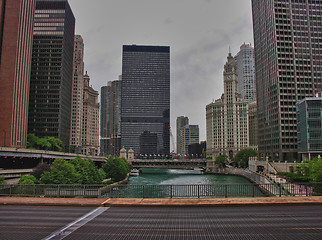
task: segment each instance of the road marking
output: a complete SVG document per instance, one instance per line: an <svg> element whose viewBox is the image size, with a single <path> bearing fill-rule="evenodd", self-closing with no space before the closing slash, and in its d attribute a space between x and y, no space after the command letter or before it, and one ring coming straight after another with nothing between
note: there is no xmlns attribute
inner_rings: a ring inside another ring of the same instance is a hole
<svg viewBox="0 0 322 240"><path fill-rule="evenodd" d="M76 220L64 227L48 236L48 237L41 239L44 240L59 240L64 238L69 235L76 230L104 212L108 209L110 208L108 207L99 207L90 212Z"/></svg>

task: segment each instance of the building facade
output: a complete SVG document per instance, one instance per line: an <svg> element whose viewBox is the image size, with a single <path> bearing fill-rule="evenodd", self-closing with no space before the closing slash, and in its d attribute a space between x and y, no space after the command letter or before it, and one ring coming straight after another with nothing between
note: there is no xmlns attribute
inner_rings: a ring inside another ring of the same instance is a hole
<svg viewBox="0 0 322 240"><path fill-rule="evenodd" d="M122 71L121 106L121 145L128 149L132 148L136 154L138 153L145 154L145 152L140 150L140 136L145 132L157 135L157 153L168 155L170 152L170 134L169 130L170 122L170 47L166 46L148 46L126 45L123 48Z"/></svg>
<svg viewBox="0 0 322 240"><path fill-rule="evenodd" d="M74 42L74 53L73 76L72 100L71 116L70 139L70 146L74 147L75 152L79 154L82 144L82 131L83 109L83 102L84 80L84 60L83 62L84 54L84 45L82 37L79 35L75 35Z"/></svg>
<svg viewBox="0 0 322 240"><path fill-rule="evenodd" d="M35 5L35 0L14 0L10 1L0 0L0 80L1 84L0 93L0 100L1 104L0 111L0 146L5 147L26 147L27 141L28 103L29 95L29 86L31 59L33 32Z"/></svg>
<svg viewBox="0 0 322 240"><path fill-rule="evenodd" d="M254 48L249 44L245 44L241 45L240 50L235 57L236 64L237 68L238 84L239 91L245 101L246 99L249 103L253 101L256 101L256 90L255 73L255 69Z"/></svg>
<svg viewBox="0 0 322 240"><path fill-rule="evenodd" d="M254 41L255 54L257 98L258 112L258 127L259 153L264 154L271 159L280 160L294 160L298 159L297 148L296 111L296 103L306 97L313 97L317 92L321 91L322 85L322 65L321 61L322 55L322 24L322 2L309 0L294 1L288 0L252 0L252 6Z"/></svg>
<svg viewBox="0 0 322 240"><path fill-rule="evenodd" d="M231 158L240 150L249 147L248 115L248 102L242 98L241 94L238 91L237 72L235 60L229 52L223 73L224 83L224 93L221 98L214 101L206 106L206 127L207 149L207 155L212 156L214 160L219 154L226 154Z"/></svg>
<svg viewBox="0 0 322 240"><path fill-rule="evenodd" d="M317 157L322 155L322 97L316 97L314 98L306 98L297 103L296 107L297 111L297 127L298 147L298 151L301 157L301 160L305 160L309 159L310 161L313 157Z"/></svg>
<svg viewBox="0 0 322 240"><path fill-rule="evenodd" d="M176 153L179 154L184 154L184 149L182 149L183 139L182 140L181 130L183 127L189 124L189 118L184 116L179 116L181 117L177 117L176 124L176 132L177 134L176 139L177 145L177 149Z"/></svg>
<svg viewBox="0 0 322 240"><path fill-rule="evenodd" d="M108 82L108 85L101 88L101 98L100 127L100 153L103 157L107 155L119 156L121 147L121 101L121 86L122 82L120 75L119 80Z"/></svg>
<svg viewBox="0 0 322 240"><path fill-rule="evenodd" d="M258 133L257 135L258 129L258 124L257 107L257 103L258 102L254 101L250 103L249 102L248 111L249 129L249 147L255 150L258 150Z"/></svg>
<svg viewBox="0 0 322 240"><path fill-rule="evenodd" d="M197 125L186 125L180 129L181 133L180 134L182 139L180 148L183 150L180 154L187 155L189 154L189 145L197 143L199 143L199 126Z"/></svg>
<svg viewBox="0 0 322 240"><path fill-rule="evenodd" d="M70 141L70 128L73 75L73 61L74 39L75 19L67 0L37 0L36 5L34 25L30 87L28 123L28 133L32 133L39 137L45 137L49 136L58 138L62 140L64 146L68 146Z"/></svg>
<svg viewBox="0 0 322 240"><path fill-rule="evenodd" d="M99 154L99 108L98 97L99 93L93 89L90 85L90 78L87 73L84 76L84 82L83 103L82 138L82 142L81 153L85 155L95 155L95 156Z"/></svg>

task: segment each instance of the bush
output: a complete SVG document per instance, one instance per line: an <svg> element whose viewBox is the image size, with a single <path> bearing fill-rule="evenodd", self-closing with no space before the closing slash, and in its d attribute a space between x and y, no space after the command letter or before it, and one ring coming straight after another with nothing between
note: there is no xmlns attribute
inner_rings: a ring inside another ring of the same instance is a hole
<svg viewBox="0 0 322 240"><path fill-rule="evenodd" d="M18 183L21 184L34 184L38 183L37 178L36 180L35 176L31 175L25 175L20 178Z"/></svg>
<svg viewBox="0 0 322 240"><path fill-rule="evenodd" d="M75 169L78 174L78 178L77 183L80 184L101 184L103 179L99 173L98 169L95 166L94 162L90 160L83 159L79 157L76 157L76 158L69 161L73 166L74 164Z"/></svg>
<svg viewBox="0 0 322 240"><path fill-rule="evenodd" d="M117 182L122 180L126 178L127 175L130 171L130 167L126 160L122 158L109 158L107 162L102 167L106 174L108 178L111 178L112 180Z"/></svg>
<svg viewBox="0 0 322 240"><path fill-rule="evenodd" d="M50 168L50 171L46 171L42 174L40 179L42 184L77 184L79 179L79 175L75 169L74 165L70 163L69 164L66 160L60 159L56 159Z"/></svg>

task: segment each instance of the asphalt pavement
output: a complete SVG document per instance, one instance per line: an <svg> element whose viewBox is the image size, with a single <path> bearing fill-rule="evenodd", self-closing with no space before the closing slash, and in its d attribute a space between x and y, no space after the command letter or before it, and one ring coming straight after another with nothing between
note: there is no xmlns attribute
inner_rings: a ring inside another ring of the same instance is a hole
<svg viewBox="0 0 322 240"><path fill-rule="evenodd" d="M0 239L12 240L63 239L69 240L106 239L138 240L151 239L175 240L188 239L254 239L309 240L322 239L322 205L294 206L250 206L212 207L191 207L183 206L179 207L173 206L156 207L152 206L146 207L81 207L25 206L3 205L0 208Z"/></svg>

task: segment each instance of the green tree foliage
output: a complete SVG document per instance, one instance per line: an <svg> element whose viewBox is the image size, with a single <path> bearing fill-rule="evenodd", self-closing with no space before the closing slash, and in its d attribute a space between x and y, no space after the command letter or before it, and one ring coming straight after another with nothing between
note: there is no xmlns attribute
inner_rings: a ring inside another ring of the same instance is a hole
<svg viewBox="0 0 322 240"><path fill-rule="evenodd" d="M3 176L0 176L0 184L6 184L6 182Z"/></svg>
<svg viewBox="0 0 322 240"><path fill-rule="evenodd" d="M100 177L100 179L104 180L105 178L106 180L106 172L102 169L104 168L100 168L98 171L98 173Z"/></svg>
<svg viewBox="0 0 322 240"><path fill-rule="evenodd" d="M76 157L76 158L69 161L70 163L74 165L75 169L78 174L79 178L77 183L82 184L99 184L101 183L103 179L99 173L98 169L95 166L94 162L90 160L86 160L79 157Z"/></svg>
<svg viewBox="0 0 322 240"><path fill-rule="evenodd" d="M48 137L40 138L38 137L33 134L28 134L27 137L27 148L34 149L45 150L62 151L62 142L60 139L53 137Z"/></svg>
<svg viewBox="0 0 322 240"><path fill-rule="evenodd" d="M322 158L313 158L313 159L300 165L295 168L294 172L289 172L291 173L285 172L279 172L278 174L286 177L295 182L322 182Z"/></svg>
<svg viewBox="0 0 322 240"><path fill-rule="evenodd" d="M38 180L39 180L41 176L44 173L42 172L49 171L50 171L50 167L49 164L45 163L40 163L35 167L37 168L34 168L32 173L30 174L32 175Z"/></svg>
<svg viewBox="0 0 322 240"><path fill-rule="evenodd" d="M238 152L233 159L234 164L239 167L243 168L247 168L248 166L249 157L253 157L257 156L257 151L252 149L243 149Z"/></svg>
<svg viewBox="0 0 322 240"><path fill-rule="evenodd" d="M27 148L32 149L36 149L37 147L37 141L39 138L33 134L28 134L27 137Z"/></svg>
<svg viewBox="0 0 322 240"><path fill-rule="evenodd" d="M53 137L48 137L47 140L50 145L50 149L54 151L62 151L62 144L63 144L61 140L57 138Z"/></svg>
<svg viewBox="0 0 322 240"><path fill-rule="evenodd" d="M56 159L53 163L50 168L50 171L45 171L41 176L41 183L46 184L77 184L80 177L79 174L76 170L74 165L65 160L61 159Z"/></svg>
<svg viewBox="0 0 322 240"><path fill-rule="evenodd" d="M225 164L228 157L227 155L223 154L224 155L220 155L216 157L215 164L216 164L221 167L225 167Z"/></svg>
<svg viewBox="0 0 322 240"><path fill-rule="evenodd" d="M25 175L20 178L18 183L21 184L34 184L38 183L37 179L32 175Z"/></svg>
<svg viewBox="0 0 322 240"><path fill-rule="evenodd" d="M106 172L107 178L111 178L114 181L120 181L126 178L127 175L130 171L130 167L126 160L122 158L112 158L112 157L108 159L108 160L102 167L105 172Z"/></svg>
<svg viewBox="0 0 322 240"><path fill-rule="evenodd" d="M311 182L322 182L322 158L313 158L312 160L306 163L301 164L300 167L301 172L299 173L301 174L308 177Z"/></svg>

